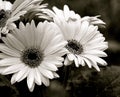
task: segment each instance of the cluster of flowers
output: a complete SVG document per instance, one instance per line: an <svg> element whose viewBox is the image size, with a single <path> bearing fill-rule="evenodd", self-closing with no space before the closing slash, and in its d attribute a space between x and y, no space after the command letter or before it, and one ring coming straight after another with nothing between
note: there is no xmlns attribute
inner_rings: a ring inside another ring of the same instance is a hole
<svg viewBox="0 0 120 97"><path fill-rule="evenodd" d="M52 10L48 9L46 4L41 3L44 0L17 0L12 4L9 2L0 0L0 38L2 41L0 44L0 74L5 75L9 74L13 74L11 79L11 83L19 82L27 77L27 84L30 91L33 92L35 84L40 85L43 83L45 86L49 86L49 79L56 78L60 76L56 73L59 67L70 65L74 63L76 67L88 65L89 69L93 67L98 71L100 71L98 64L106 66L108 64L100 57L105 57L108 55L104 51L109 47L103 35L99 32L98 27L99 25L103 25L105 24L102 20L98 18L99 16L90 17L88 16L81 18L81 16L77 14L73 11L69 9L69 7L65 4L63 10L56 8L58 7L53 7ZM39 17L45 19L45 21L40 22L36 25L36 21L33 20L29 23L24 24L20 19L21 15L23 18L27 13L31 13ZM19 19L19 25L14 24L18 21Z"/></svg>

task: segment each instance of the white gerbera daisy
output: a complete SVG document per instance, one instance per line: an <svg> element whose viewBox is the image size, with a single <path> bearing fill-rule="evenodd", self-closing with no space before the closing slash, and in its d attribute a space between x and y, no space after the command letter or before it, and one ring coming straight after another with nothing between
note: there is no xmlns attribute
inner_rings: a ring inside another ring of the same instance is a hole
<svg viewBox="0 0 120 97"><path fill-rule="evenodd" d="M12 4L8 1L4 1L0 0L0 37L2 32L3 33L5 34L9 32L8 31L13 27L10 26L16 26L14 25L16 24L12 23L20 18L20 16L24 15L27 11L32 11L30 10L34 11L38 9L40 10L41 9L46 7L47 6L46 4L40 5L43 0L17 0Z"/></svg>
<svg viewBox="0 0 120 97"><path fill-rule="evenodd" d="M97 18L101 16L100 15L91 17L89 16L81 17L79 14L75 13L72 9L71 11L67 5L64 5L64 6L63 10L56 8L58 7L53 7L53 11L49 10L47 10L43 9L45 13L49 15L51 17L52 17L55 22L57 21L58 23L58 21L61 22L67 21L68 22L75 21L79 20L80 22L87 21L91 24L94 25L104 25L105 24L101 19Z"/></svg>
<svg viewBox="0 0 120 97"><path fill-rule="evenodd" d="M108 48L107 42L104 42L105 38L103 36L98 30L98 26L96 26L94 25L105 24L103 21L97 18L99 16L91 17L85 17L81 18L78 14L77 15L74 11L70 10L68 6L66 5L64 5L64 9L62 10L58 9L57 7L53 7L53 11L48 10L46 13L53 18L54 22L60 27L61 31L62 32L64 37L68 42L68 43L66 46L69 52L66 57L64 63L65 65L69 65L70 64L74 61L77 68L80 65L84 66L86 64L91 68L92 66L98 70L96 71L100 71L99 66L98 68L97 63L101 64L102 65L106 65L107 63L102 59L99 57L105 57L107 56L105 52L103 52L104 50Z"/></svg>
<svg viewBox="0 0 120 97"><path fill-rule="evenodd" d="M105 42L105 38L103 36L98 30L98 26L90 25L88 21L83 21L82 23L78 22L76 23L78 24L73 24L75 25L65 22L61 24L59 24L59 26L62 31L65 38L68 42L67 46L66 44L66 49L70 52L66 55L68 56L65 58L64 64L67 65L71 64L74 61L76 67L79 67L79 65L85 66L86 63L89 67L90 69L93 66L97 71L101 71L100 70L97 64L97 63L103 65L107 65L107 63L102 59L99 57L105 57L107 56L105 52L103 51L105 50L109 47L108 46L107 42Z"/></svg>
<svg viewBox="0 0 120 97"><path fill-rule="evenodd" d="M33 21L32 22L31 24L26 24L26 26L22 23L20 23L19 28L18 30L16 27L12 33L8 33L6 37L2 37L3 43L0 44L0 51L3 53L0 53L0 59L1 57L0 64L0 70L1 74L5 75L14 73L11 79L11 83L19 82L26 78L27 76L27 84L30 91L33 91L35 84L40 85L43 83L46 86L50 85L49 84L49 79L52 79L59 76L54 72L58 70L57 66L58 67L60 67L63 65L62 63L64 59L60 56L62 56L66 53L65 48L64 48L67 42L64 39L62 35L59 31L60 31L58 27L53 23L45 22L40 22L36 28L35 25Z"/></svg>

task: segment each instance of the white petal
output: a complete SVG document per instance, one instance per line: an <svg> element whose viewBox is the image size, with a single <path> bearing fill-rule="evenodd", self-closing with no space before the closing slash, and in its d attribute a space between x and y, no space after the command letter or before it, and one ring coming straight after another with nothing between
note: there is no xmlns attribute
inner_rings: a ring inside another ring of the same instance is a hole
<svg viewBox="0 0 120 97"><path fill-rule="evenodd" d="M0 60L0 66L7 66L19 64L21 63L20 58L15 58L11 57L13 58L7 58Z"/></svg>
<svg viewBox="0 0 120 97"><path fill-rule="evenodd" d="M28 23L27 23L25 28L24 31L23 35L25 36L22 36L26 38L25 39L27 45L25 46L30 47L34 47L34 45L30 43L32 42L29 41L33 41L35 40L31 37L33 37L31 33L31 31L30 31L32 26ZM21 31L22 31L22 30L21 29Z"/></svg>
<svg viewBox="0 0 120 97"><path fill-rule="evenodd" d="M27 77L27 84L30 91L33 91L34 83L34 76L35 74L34 69L30 69L30 71Z"/></svg>
<svg viewBox="0 0 120 97"><path fill-rule="evenodd" d="M59 78L60 76L55 72L53 72L53 74L55 78Z"/></svg>
<svg viewBox="0 0 120 97"><path fill-rule="evenodd" d="M7 58L12 57L3 53L0 53L0 58Z"/></svg>
<svg viewBox="0 0 120 97"><path fill-rule="evenodd" d="M18 3L17 5L18 1L18 0L15 2L15 4L16 2L17 6L14 4L13 5L12 12L12 16L14 16L19 12L27 7L31 1L32 0L20 0L23 2L19 2L19 5Z"/></svg>
<svg viewBox="0 0 120 97"><path fill-rule="evenodd" d="M65 19L67 22L70 16L70 11L68 6L66 5L64 5L64 13Z"/></svg>
<svg viewBox="0 0 120 97"><path fill-rule="evenodd" d="M86 45L85 51L86 49L87 51L89 47L89 50L96 49L104 51L105 50L108 48L108 43L106 42L101 42L103 43L95 42L97 43L87 44Z"/></svg>
<svg viewBox="0 0 120 97"><path fill-rule="evenodd" d="M80 30L78 34L76 34L76 38L74 38L78 41L82 41L81 40L84 36L88 28L89 23L86 21L82 23L81 26Z"/></svg>
<svg viewBox="0 0 120 97"><path fill-rule="evenodd" d="M17 74L15 79L18 83L19 82L26 78L29 73L29 68L26 66L20 70Z"/></svg>
<svg viewBox="0 0 120 97"><path fill-rule="evenodd" d="M73 61L70 61L67 56L64 61L64 65L67 66L67 65L71 65Z"/></svg>
<svg viewBox="0 0 120 97"><path fill-rule="evenodd" d="M58 18L59 19L64 20L64 16L62 10L60 10L56 7L51 8L53 9L56 14L56 15Z"/></svg>
<svg viewBox="0 0 120 97"><path fill-rule="evenodd" d="M42 83L41 78L41 74L39 70L37 69L39 68L35 68L36 73L35 76L35 82L37 85L41 85Z"/></svg>
<svg viewBox="0 0 120 97"><path fill-rule="evenodd" d="M74 60L76 68L77 67L79 67L79 63L77 58L75 56Z"/></svg>
<svg viewBox="0 0 120 97"><path fill-rule="evenodd" d="M67 54L68 59L71 61L73 61L75 57L75 54L74 56L71 52L71 54Z"/></svg>
<svg viewBox="0 0 120 97"><path fill-rule="evenodd" d="M6 54L12 56L16 57L20 57L20 53L16 50L13 50L9 48L5 45L1 43L0 46L0 51L1 51Z"/></svg>
<svg viewBox="0 0 120 97"><path fill-rule="evenodd" d="M2 73L6 68L7 67L3 66L1 67L0 68L0 74L2 74Z"/></svg>
<svg viewBox="0 0 120 97"><path fill-rule="evenodd" d="M25 67L25 65L21 64L14 64L16 65L12 65L6 68L6 69L1 73L5 75L14 73L19 71L20 69Z"/></svg>
<svg viewBox="0 0 120 97"><path fill-rule="evenodd" d="M57 71L58 70L56 66L53 64L46 61L43 61L42 64L40 64L41 67L45 69L53 71Z"/></svg>
<svg viewBox="0 0 120 97"><path fill-rule="evenodd" d="M32 92L33 92L35 85L35 83L33 83L32 87L29 89L31 93Z"/></svg>
<svg viewBox="0 0 120 97"><path fill-rule="evenodd" d="M91 67L92 69L92 64L90 60L86 58L83 58L86 63L90 69Z"/></svg>
<svg viewBox="0 0 120 97"><path fill-rule="evenodd" d="M36 32L35 32L35 29L36 27L35 27L35 24L34 21L32 21L30 27L29 27L29 34L30 34L30 37L29 38L31 39L29 41L31 45L31 46L35 47L35 41L36 41L36 37L35 37L35 34ZM31 42L30 41L31 41ZM39 44L40 45L40 44Z"/></svg>
<svg viewBox="0 0 120 97"><path fill-rule="evenodd" d="M95 36L97 32L98 27L96 27L92 25L90 25L87 30L83 37L82 38L80 42L83 44L85 44L90 41L94 36L95 38Z"/></svg>
<svg viewBox="0 0 120 97"><path fill-rule="evenodd" d="M99 73L100 71L100 69L97 64L94 60L90 60L94 63L91 63L94 65L92 65Z"/></svg>
<svg viewBox="0 0 120 97"><path fill-rule="evenodd" d="M56 67L60 67L64 64L62 62L64 61L61 61L53 59L44 59L44 61L46 61L48 63L55 65ZM54 67L54 66L53 65L53 67Z"/></svg>
<svg viewBox="0 0 120 97"><path fill-rule="evenodd" d="M15 50L9 42L7 38L6 37L2 37L2 40L8 48Z"/></svg>
<svg viewBox="0 0 120 97"><path fill-rule="evenodd" d="M21 17L12 17L8 19L6 23L7 24L9 24L19 19Z"/></svg>
<svg viewBox="0 0 120 97"><path fill-rule="evenodd" d="M25 1L23 0L15 0L14 5L13 3L12 11L13 11L23 2Z"/></svg>
<svg viewBox="0 0 120 97"><path fill-rule="evenodd" d="M49 86L50 82L49 83L49 79L42 75L41 76L42 81L45 86Z"/></svg>
<svg viewBox="0 0 120 97"><path fill-rule="evenodd" d="M39 67L39 69L42 74L43 75L48 78L53 79L54 77L52 72L48 70L44 69L41 67Z"/></svg>
<svg viewBox="0 0 120 97"><path fill-rule="evenodd" d="M4 2L4 6L5 10L11 10L12 8L12 4L8 1L2 1Z"/></svg>
<svg viewBox="0 0 120 97"><path fill-rule="evenodd" d="M85 66L85 63L83 57L82 57L78 55L77 56L79 65L84 66Z"/></svg>
<svg viewBox="0 0 120 97"><path fill-rule="evenodd" d="M23 44L25 45L23 46L27 46L27 42L26 41L24 33L25 35L25 27L24 27L22 22L20 22L19 27L19 29L16 28L14 29L12 34L15 36L13 37L15 37ZM9 44L8 43L8 45L9 45Z"/></svg>
<svg viewBox="0 0 120 97"><path fill-rule="evenodd" d="M91 50L87 51L84 51L84 54L89 54L94 55L100 57L107 57L107 54L105 52L98 50Z"/></svg>
<svg viewBox="0 0 120 97"><path fill-rule="evenodd" d="M57 30L51 26L53 25L47 22L44 22L44 26L46 26L46 28L44 28L43 32L44 30L44 34L42 38L40 48L41 46L41 50L47 49L47 46L51 43L52 37L53 39L56 34L57 33L53 30ZM53 36L52 34L53 32ZM48 32L49 32L49 33L48 34Z"/></svg>
<svg viewBox="0 0 120 97"><path fill-rule="evenodd" d="M63 41L63 37L62 34L57 34L59 35L55 35L55 37L51 39L50 38L49 44L47 44L46 48L49 48L55 45L56 44L57 44Z"/></svg>
<svg viewBox="0 0 120 97"><path fill-rule="evenodd" d="M55 54L51 55L45 56L45 60L54 60L61 61L61 63L64 59L64 58Z"/></svg>
<svg viewBox="0 0 120 97"><path fill-rule="evenodd" d="M15 73L14 75L13 73L11 80L11 84L13 84L17 81L16 80L17 73Z"/></svg>
<svg viewBox="0 0 120 97"><path fill-rule="evenodd" d="M104 60L96 56L90 55L84 55L85 57L91 60L94 60L100 64L106 66L107 64Z"/></svg>
<svg viewBox="0 0 120 97"><path fill-rule="evenodd" d="M62 42L61 40L61 43L59 43L51 47L45 49L45 52L44 50L45 55L48 55L53 54L58 51L62 49L62 47L63 49L66 44L66 41Z"/></svg>

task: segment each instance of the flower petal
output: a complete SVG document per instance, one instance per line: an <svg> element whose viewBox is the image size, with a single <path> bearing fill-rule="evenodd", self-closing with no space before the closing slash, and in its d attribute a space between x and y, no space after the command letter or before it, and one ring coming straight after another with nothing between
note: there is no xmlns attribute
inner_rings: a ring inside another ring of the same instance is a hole
<svg viewBox="0 0 120 97"><path fill-rule="evenodd" d="M18 82L23 81L21 80L25 79L25 76L26 78L29 73L29 69L26 65L23 69L22 67L21 69L17 74L15 80Z"/></svg>
<svg viewBox="0 0 120 97"><path fill-rule="evenodd" d="M53 71L57 71L58 70L56 66L53 64L46 61L43 61L42 64L40 64L41 67L45 69Z"/></svg>
<svg viewBox="0 0 120 97"><path fill-rule="evenodd" d="M35 68L36 73L35 76L35 82L37 85L41 85L42 83L41 78L41 74L39 70L37 69L39 68Z"/></svg>
<svg viewBox="0 0 120 97"><path fill-rule="evenodd" d="M5 58L1 60L0 61L0 66L7 66L14 65L22 63L21 62L19 58L15 58L9 57L11 58Z"/></svg>
<svg viewBox="0 0 120 97"><path fill-rule="evenodd" d="M27 83L28 87L31 92L33 91L34 83L34 77L35 73L34 69L30 69L30 71L27 77Z"/></svg>
<svg viewBox="0 0 120 97"><path fill-rule="evenodd" d="M20 57L20 53L16 50L13 50L9 48L5 45L1 43L0 46L0 51L8 55L16 57Z"/></svg>
<svg viewBox="0 0 120 97"><path fill-rule="evenodd" d="M38 67L40 71L42 74L43 75L48 78L53 79L54 77L52 72L43 68L40 66Z"/></svg>
<svg viewBox="0 0 120 97"><path fill-rule="evenodd" d="M20 69L25 67L25 64L24 66L21 62L21 64L18 64L12 65L6 68L6 69L1 73L5 75L14 73L19 71Z"/></svg>

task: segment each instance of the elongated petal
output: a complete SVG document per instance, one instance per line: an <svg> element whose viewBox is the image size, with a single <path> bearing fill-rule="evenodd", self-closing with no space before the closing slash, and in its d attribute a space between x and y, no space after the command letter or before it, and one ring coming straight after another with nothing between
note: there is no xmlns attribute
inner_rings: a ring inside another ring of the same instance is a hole
<svg viewBox="0 0 120 97"><path fill-rule="evenodd" d="M54 64L47 62L43 61L45 62L42 62L41 67L45 69L53 71L57 71L58 70L56 66Z"/></svg>
<svg viewBox="0 0 120 97"><path fill-rule="evenodd" d="M18 51L17 50L13 50L9 48L5 45L4 44L0 44L0 51L1 51L6 54L12 56L16 57L20 57L20 55Z"/></svg>
<svg viewBox="0 0 120 97"><path fill-rule="evenodd" d="M15 58L9 57L11 58L5 58L1 60L0 61L0 66L8 66L18 64L22 63L21 62L19 58Z"/></svg>
<svg viewBox="0 0 120 97"><path fill-rule="evenodd" d="M16 65L12 65L6 68L6 69L1 73L5 75L13 73L18 72L20 69L26 67L22 64L14 64Z"/></svg>
<svg viewBox="0 0 120 97"><path fill-rule="evenodd" d="M34 83L34 75L35 73L33 69L31 69L27 77L27 83L28 87L31 92L33 91Z"/></svg>
<svg viewBox="0 0 120 97"><path fill-rule="evenodd" d="M42 74L43 75L48 78L53 79L54 77L51 71L47 70L43 68L39 67L39 69Z"/></svg>
<svg viewBox="0 0 120 97"><path fill-rule="evenodd" d="M41 77L41 73L40 73L39 69L36 68L35 71L36 71L35 78L35 82L37 85L41 85L42 83Z"/></svg>
<svg viewBox="0 0 120 97"><path fill-rule="evenodd" d="M19 82L26 78L29 72L29 70L27 66L26 66L20 70L17 74L15 79L18 83Z"/></svg>

